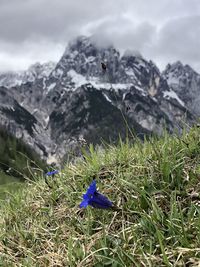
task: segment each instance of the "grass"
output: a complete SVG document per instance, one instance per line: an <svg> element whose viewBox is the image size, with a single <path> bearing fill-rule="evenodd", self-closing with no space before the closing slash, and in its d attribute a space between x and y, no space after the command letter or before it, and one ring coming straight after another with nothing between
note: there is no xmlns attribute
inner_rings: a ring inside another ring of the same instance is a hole
<svg viewBox="0 0 200 267"><path fill-rule="evenodd" d="M180 137L165 135L159 139L153 138L142 143L138 140L132 145L127 139L126 143L121 142L116 146L108 146L101 150L95 150L91 145L88 152L83 151L83 159L67 165L62 172L49 180L51 188L47 185L42 177L38 177L32 182L27 182L23 189L15 193L0 209L0 266L31 266L79 266L93 266L97 267L106 266L114 267L145 266L200 266L200 260L200 129L193 127L189 133L185 133ZM100 192L104 194L119 207L118 211L94 209L90 207L86 209L79 209L79 204L86 189L95 177Z"/></svg>
<svg viewBox="0 0 200 267"><path fill-rule="evenodd" d="M23 184L21 180L6 174L2 171L0 169L0 200L3 200L8 197L15 192L20 189L23 185Z"/></svg>

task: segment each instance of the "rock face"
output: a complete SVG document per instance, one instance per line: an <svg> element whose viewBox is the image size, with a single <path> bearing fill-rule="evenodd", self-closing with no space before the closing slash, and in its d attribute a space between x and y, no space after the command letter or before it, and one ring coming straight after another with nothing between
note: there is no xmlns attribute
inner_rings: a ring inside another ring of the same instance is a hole
<svg viewBox="0 0 200 267"><path fill-rule="evenodd" d="M49 62L44 64L36 63L30 66L28 70L19 72L8 72L0 74L0 86L3 86L8 88L24 84L28 82L33 82L37 79L45 78L48 77L51 72L55 67L56 64L53 62Z"/></svg>
<svg viewBox="0 0 200 267"><path fill-rule="evenodd" d="M12 77L19 77L18 73L0 75L0 124L4 126L12 133L26 142L46 159L60 159L73 148L77 145L77 140L83 137L87 142L96 144L102 141L113 142L117 140L119 136L126 137L130 129L140 136L152 133L161 134L165 128L170 132L176 131L181 132L185 120L189 126L195 121L195 116L200 114L200 110L197 104L197 98L199 97L200 83L199 75L188 66L184 66L180 63L167 66L165 72L161 73L154 63L146 60L141 56L125 52L122 56L114 47L100 48L89 37L79 37L69 44L60 60L57 64L36 65L31 67L28 71L23 73L17 81ZM28 72L32 75L24 75Z"/></svg>
<svg viewBox="0 0 200 267"><path fill-rule="evenodd" d="M164 78L167 80L169 86L179 97L185 104L188 109L194 114L198 116L200 116L200 104L199 106L200 100L200 75L192 69L189 65L185 65L185 67L181 62L177 62L173 64L168 64L164 72L163 73Z"/></svg>

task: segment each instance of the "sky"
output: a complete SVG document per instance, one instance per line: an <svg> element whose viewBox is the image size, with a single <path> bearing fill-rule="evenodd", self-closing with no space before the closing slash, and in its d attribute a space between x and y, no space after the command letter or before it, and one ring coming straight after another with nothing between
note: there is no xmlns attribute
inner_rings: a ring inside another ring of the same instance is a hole
<svg viewBox="0 0 200 267"><path fill-rule="evenodd" d="M200 0L53 0L0 0L0 71L11 71L27 69L32 64L36 62L58 61L62 55L69 41L80 35L93 36L102 41L111 43L123 53L126 49L137 51L142 54L144 58L153 60L162 71L168 63L172 63L179 60L184 64L189 64L200 73Z"/></svg>

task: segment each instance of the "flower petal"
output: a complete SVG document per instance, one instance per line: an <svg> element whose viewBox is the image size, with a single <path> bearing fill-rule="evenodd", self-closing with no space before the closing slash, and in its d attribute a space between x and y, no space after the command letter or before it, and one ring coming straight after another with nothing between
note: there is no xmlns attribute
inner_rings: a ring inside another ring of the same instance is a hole
<svg viewBox="0 0 200 267"><path fill-rule="evenodd" d="M84 207L85 209L87 207L89 203L88 204L88 200L84 200L80 203L79 207L80 205L80 208Z"/></svg>
<svg viewBox="0 0 200 267"><path fill-rule="evenodd" d="M85 200L89 201L89 200L91 197L86 193L87 194L83 194L83 200Z"/></svg>
<svg viewBox="0 0 200 267"><path fill-rule="evenodd" d="M87 190L86 194L89 196L93 195L96 191L96 180L94 180L90 185L88 189Z"/></svg>
<svg viewBox="0 0 200 267"><path fill-rule="evenodd" d="M89 200L88 204L95 208L106 209L107 209L113 206L113 203L105 196L97 192L95 192L94 196Z"/></svg>
<svg viewBox="0 0 200 267"><path fill-rule="evenodd" d="M52 170L54 171L50 171L45 174L48 176L49 176L57 174L59 171L57 170Z"/></svg>

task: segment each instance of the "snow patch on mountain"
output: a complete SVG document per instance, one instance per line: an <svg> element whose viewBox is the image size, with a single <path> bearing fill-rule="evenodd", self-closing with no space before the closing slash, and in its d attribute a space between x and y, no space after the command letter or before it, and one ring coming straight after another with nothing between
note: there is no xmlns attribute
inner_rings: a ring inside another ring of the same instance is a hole
<svg viewBox="0 0 200 267"><path fill-rule="evenodd" d="M53 88L54 90L54 88L56 85L56 83L54 83L50 84L50 85L46 87L47 93L49 93Z"/></svg>
<svg viewBox="0 0 200 267"><path fill-rule="evenodd" d="M112 101L104 92L103 94L104 96L108 102L112 103Z"/></svg>
<svg viewBox="0 0 200 267"><path fill-rule="evenodd" d="M128 89L133 85L130 83L125 84L117 83L114 84L110 83L104 83L100 82L98 78L94 77L90 77L90 79L86 79L86 77L82 75L77 73L76 71L72 70L71 69L68 73L68 74L71 78L71 82L75 85L73 85L74 89L75 89L83 85L87 84L91 84L94 88L99 89L105 89L109 90L111 89L118 90ZM141 88L140 89L141 91Z"/></svg>
<svg viewBox="0 0 200 267"><path fill-rule="evenodd" d="M88 82L85 77L85 76L82 75L77 73L76 71L72 70L71 69L68 73L68 74L71 78L71 82L74 83L74 84L76 88L88 83Z"/></svg>
<svg viewBox="0 0 200 267"><path fill-rule="evenodd" d="M25 71L13 72L9 72L1 73L0 76L0 86L3 86L9 88L17 86L19 86L28 82L33 82L37 79L40 79L48 77L56 65L54 62L47 62L49 63L39 64L41 63L36 63L32 65Z"/></svg>
<svg viewBox="0 0 200 267"><path fill-rule="evenodd" d="M175 77L173 73L169 73L167 79L167 81L169 85L173 85L174 83L174 85L179 83L179 81L176 76Z"/></svg>
<svg viewBox="0 0 200 267"><path fill-rule="evenodd" d="M179 102L180 106L181 104L184 108L185 106L184 102L178 97L178 96L174 91L170 90L171 91L165 91L163 92L163 96L168 99L171 98L175 99Z"/></svg>

